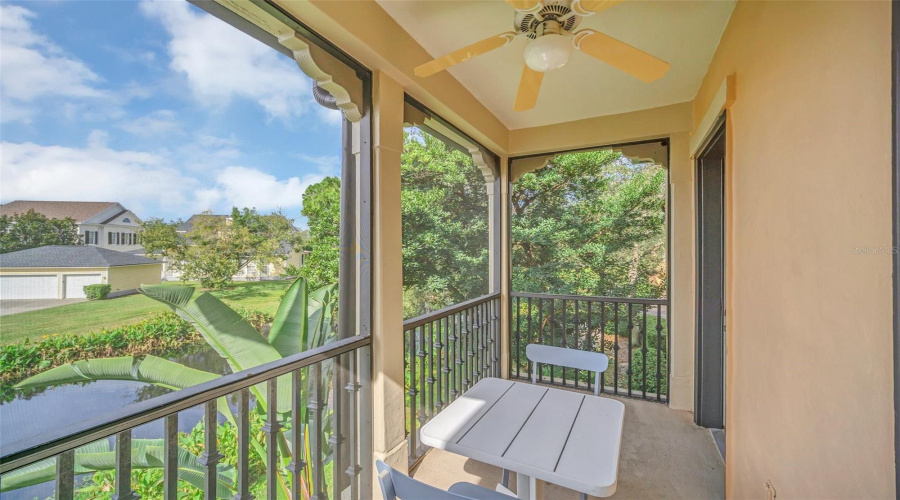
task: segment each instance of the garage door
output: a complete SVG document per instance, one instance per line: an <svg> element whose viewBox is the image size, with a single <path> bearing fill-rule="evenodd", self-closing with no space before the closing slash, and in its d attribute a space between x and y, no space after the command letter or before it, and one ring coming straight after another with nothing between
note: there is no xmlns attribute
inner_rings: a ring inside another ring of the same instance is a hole
<svg viewBox="0 0 900 500"><path fill-rule="evenodd" d="M97 274L93 274L91 275L64 275L63 279L64 283L65 298L69 299L74 298L85 298L83 287L89 285L102 283L101 275Z"/></svg>
<svg viewBox="0 0 900 500"><path fill-rule="evenodd" d="M57 275L22 275L20 276L0 276L0 299L5 300L32 299L57 299Z"/></svg>

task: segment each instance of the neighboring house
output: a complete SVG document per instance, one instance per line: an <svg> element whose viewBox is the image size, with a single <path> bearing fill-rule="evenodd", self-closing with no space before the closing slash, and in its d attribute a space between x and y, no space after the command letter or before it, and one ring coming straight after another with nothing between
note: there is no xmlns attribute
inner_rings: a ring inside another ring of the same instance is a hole
<svg viewBox="0 0 900 500"><path fill-rule="evenodd" d="M24 214L31 209L51 219L73 218L77 224L79 233L85 245L130 252L143 249L137 239L141 221L133 212L116 202L80 202L58 201L36 201L16 200L0 206L0 215L11 216L15 214Z"/></svg>
<svg viewBox="0 0 900 500"><path fill-rule="evenodd" d="M284 244L281 249L285 260L261 267L252 262L244 266L232 279L236 281L251 281L284 276L284 268L290 265L300 267L304 264L305 258L309 251L305 250L292 250L289 245ZM205 217L222 218L229 222L233 219L228 215L195 214L175 228L178 233L184 235L190 232L198 217ZM180 280L182 273L172 262L166 262L164 270L164 280Z"/></svg>
<svg viewBox="0 0 900 500"><path fill-rule="evenodd" d="M7 253L0 255L0 300L23 299L49 299L84 298L83 286L104 283L111 285L110 297L134 293L141 284L159 284L162 271L162 263L149 258L92 246L74 246L52 245Z"/></svg>

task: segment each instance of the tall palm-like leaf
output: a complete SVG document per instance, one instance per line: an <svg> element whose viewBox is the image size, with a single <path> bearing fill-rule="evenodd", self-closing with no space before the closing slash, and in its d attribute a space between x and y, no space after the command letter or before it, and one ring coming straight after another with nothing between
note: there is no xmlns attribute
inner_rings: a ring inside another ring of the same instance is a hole
<svg viewBox="0 0 900 500"><path fill-rule="evenodd" d="M173 390L181 389L219 378L219 375L187 367L181 364L147 354L143 358L130 356L77 361L73 363L59 366L26 379L15 386L20 389L36 387L44 387L67 383L103 380L129 380L149 383Z"/></svg>
<svg viewBox="0 0 900 500"><path fill-rule="evenodd" d="M309 302L307 282L305 278L299 278L287 289L277 311L269 332L268 342L284 357L296 354L302 351L307 344L308 332L308 316Z"/></svg>

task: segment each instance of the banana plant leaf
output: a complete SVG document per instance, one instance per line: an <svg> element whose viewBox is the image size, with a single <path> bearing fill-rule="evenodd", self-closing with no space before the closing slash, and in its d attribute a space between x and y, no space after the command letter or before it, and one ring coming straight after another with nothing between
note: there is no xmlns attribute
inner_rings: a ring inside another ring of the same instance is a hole
<svg viewBox="0 0 900 500"><path fill-rule="evenodd" d="M115 471L115 452L110 448L108 440L102 440L77 449L75 453L75 474L79 475L102 471ZM55 459L49 458L5 474L0 485L0 491L5 492L54 480L56 469ZM163 439L137 439L132 441L132 469L137 470L159 468L163 467ZM200 458L179 447L178 452L178 478L200 489L205 487L203 467L198 463ZM217 498L232 498L235 493L235 472L232 467L220 464L217 468Z"/></svg>
<svg viewBox="0 0 900 500"><path fill-rule="evenodd" d="M133 356L94 359L77 361L54 368L26 379L15 386L20 389L38 387L44 387L67 383L103 380L129 380L149 383L174 390L181 389L219 378L219 375L187 367L178 363L154 356L149 355L142 357L131 357Z"/></svg>
<svg viewBox="0 0 900 500"><path fill-rule="evenodd" d="M211 294L205 292L192 301L193 287L166 285L142 285L139 290L142 294L167 305L179 316L193 324L211 347L226 360L234 373L282 359L281 355L253 326L227 305ZM277 400L278 412L283 413L290 411L290 397L291 387L289 375L277 378L278 393L284 396ZM266 404L264 383L255 387L258 404L262 405L264 410Z"/></svg>
<svg viewBox="0 0 900 500"><path fill-rule="evenodd" d="M309 298L307 282L305 278L299 278L287 289L277 311L269 332L268 341L283 357L301 353L308 344L308 320Z"/></svg>

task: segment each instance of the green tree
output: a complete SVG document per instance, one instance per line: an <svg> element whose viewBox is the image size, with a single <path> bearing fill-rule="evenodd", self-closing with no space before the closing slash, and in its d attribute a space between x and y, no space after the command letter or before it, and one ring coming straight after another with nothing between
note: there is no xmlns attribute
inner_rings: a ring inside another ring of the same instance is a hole
<svg viewBox="0 0 900 500"><path fill-rule="evenodd" d="M198 280L202 286L209 288L222 288L245 266L251 263L261 266L284 260L288 253L300 245L300 234L293 225L293 221L279 211L269 214L261 214L255 209L247 208L239 209L234 207L230 216L219 216L206 212L192 218L192 226L184 236L177 233L178 222L150 221L144 225L140 233L142 243L151 254L169 256L182 271L184 278Z"/></svg>
<svg viewBox="0 0 900 500"><path fill-rule="evenodd" d="M182 255L184 251L185 241L184 236L177 231L177 227L182 224L181 220L167 222L159 218L150 218L142 222L139 232L139 239L147 254L156 257L167 257L175 259Z"/></svg>
<svg viewBox="0 0 900 500"><path fill-rule="evenodd" d="M468 153L449 147L442 141L416 129L406 132L401 160L403 241L403 264L406 316L417 315L488 293L489 256L487 186L484 177L477 169Z"/></svg>
<svg viewBox="0 0 900 500"><path fill-rule="evenodd" d="M50 245L79 245L83 244L81 236L79 235L76 221L72 218L58 219L48 219L45 215L36 212L32 209L23 214L14 214L10 216L0 216L0 253L5 253L33 248Z"/></svg>
<svg viewBox="0 0 900 500"><path fill-rule="evenodd" d="M544 168L525 174L515 182L512 194L512 234L513 290L518 291L589 295L661 297L666 291L665 260L665 239L666 171L659 165L632 162L615 151L603 150L560 155Z"/></svg>
<svg viewBox="0 0 900 500"><path fill-rule="evenodd" d="M300 269L300 276L306 278L314 288L329 283L338 282L339 258L340 219L340 197L341 193L340 180L336 177L327 177L321 181L308 187L303 195L302 214L307 217L309 228L306 243L310 252L305 258L304 264Z"/></svg>

